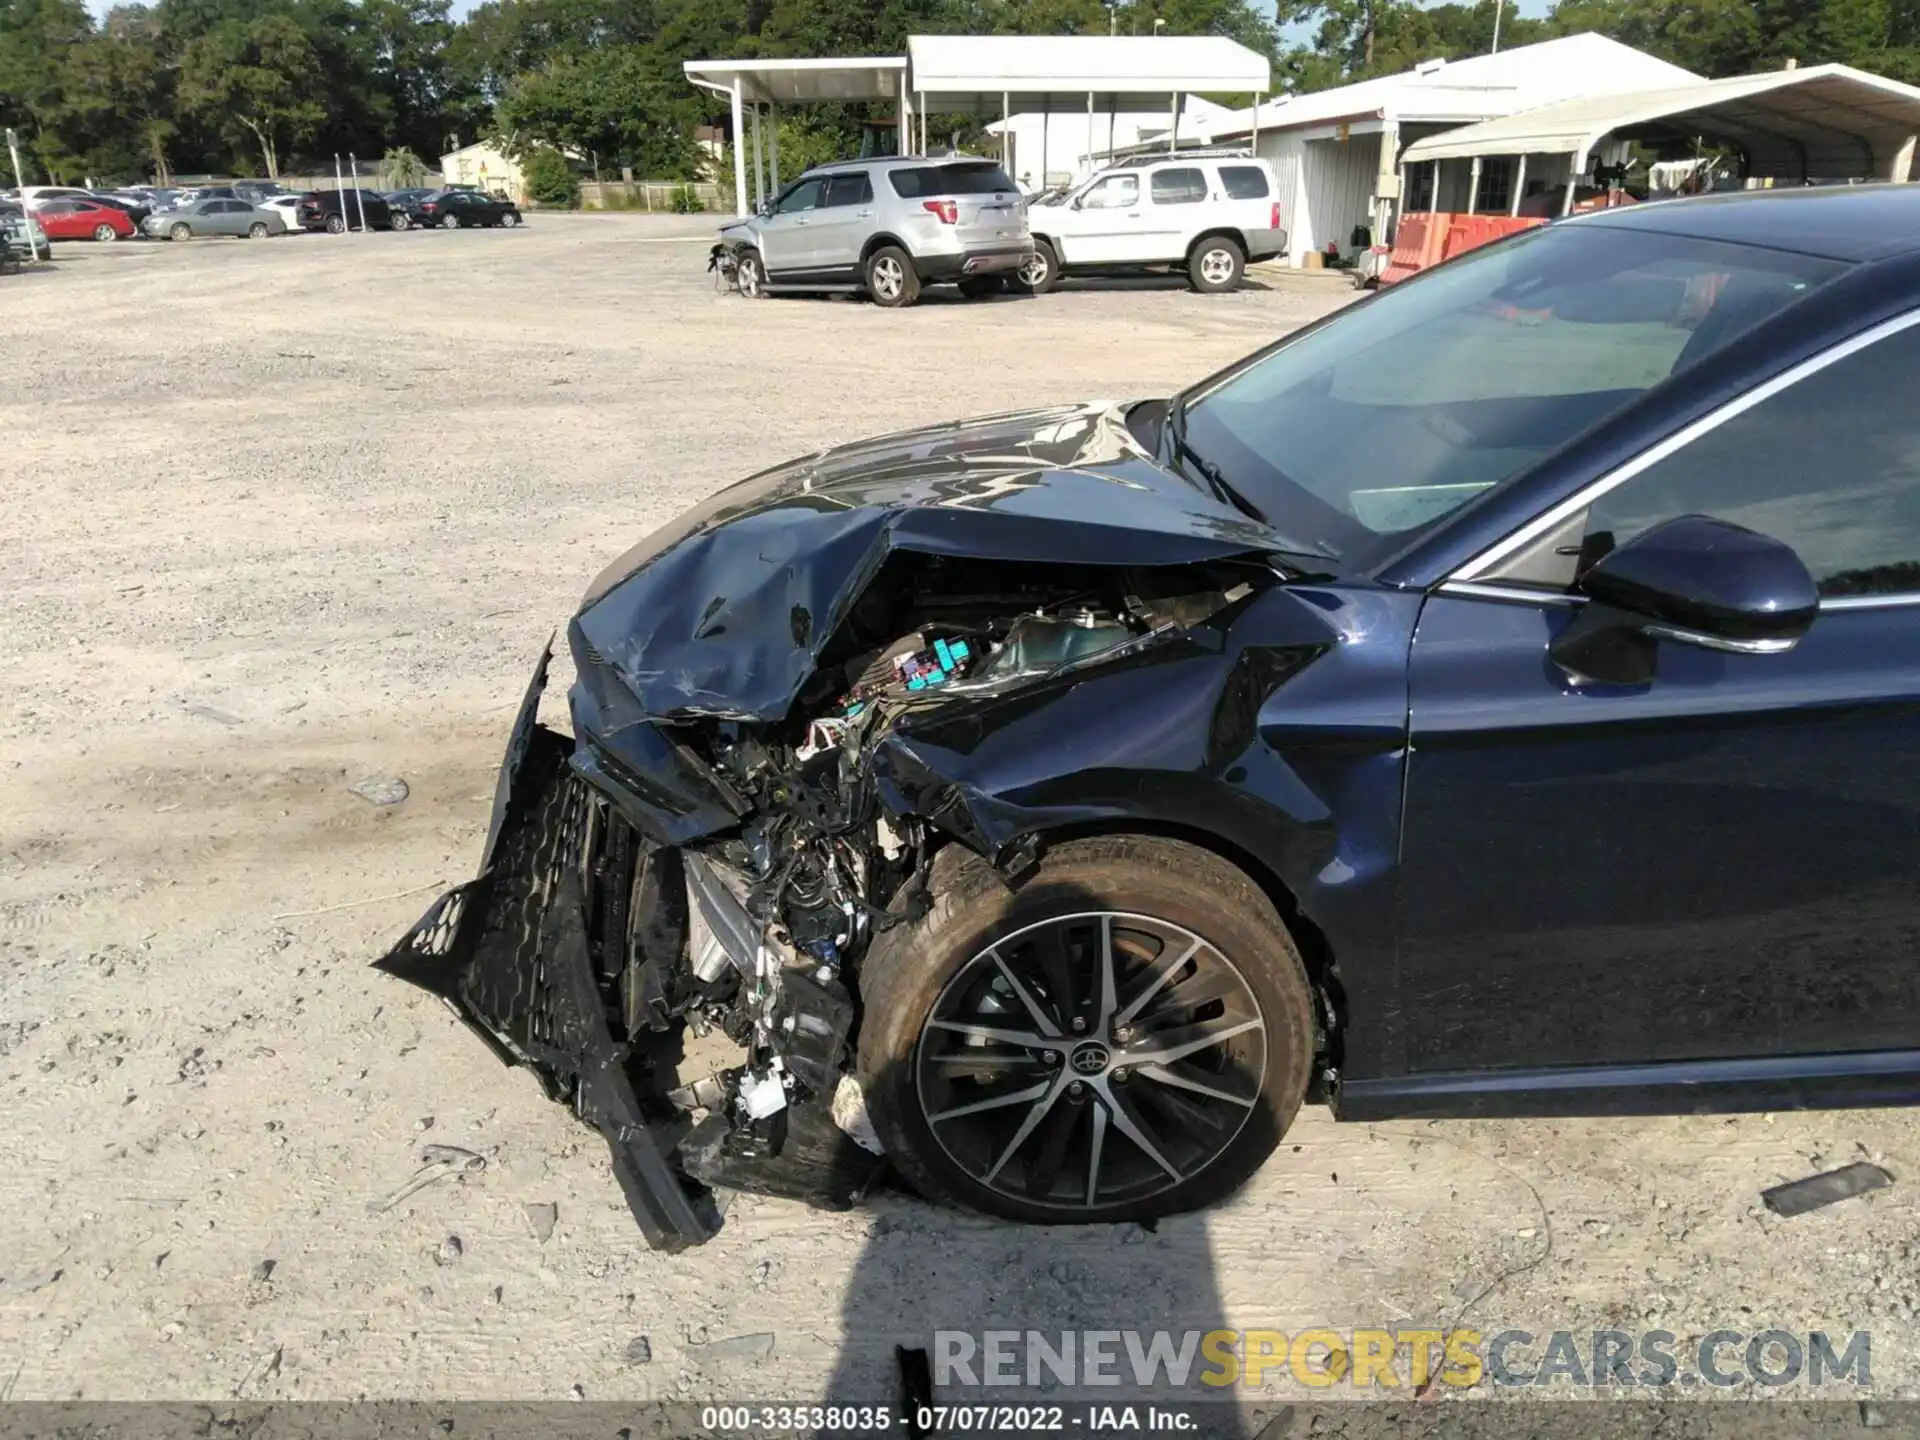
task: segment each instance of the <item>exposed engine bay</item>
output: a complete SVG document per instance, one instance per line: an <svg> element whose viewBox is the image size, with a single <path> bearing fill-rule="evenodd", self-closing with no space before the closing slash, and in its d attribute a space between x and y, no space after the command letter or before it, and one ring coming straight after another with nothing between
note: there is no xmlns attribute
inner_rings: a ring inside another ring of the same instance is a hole
<svg viewBox="0 0 1920 1440"><path fill-rule="evenodd" d="M848 517L916 515L916 510L808 506L789 526L835 525L816 547L787 532L778 551L734 521L683 528L594 590L568 633L577 671L571 741L535 720L547 662L538 669L509 746L480 878L446 895L380 965L441 995L506 1059L535 1069L549 1092L605 1134L637 1220L657 1248L700 1242L718 1227L715 1191L744 1190L845 1207L876 1179L885 1163L852 1073L861 1030L861 964L876 936L926 913L932 857L954 843L988 858L1013 886L1044 840L964 771L1009 723L1025 723L1093 678L1166 669L1149 687L1199 686L1223 766L1251 740L1251 705L1326 642L1315 634L1283 666L1228 641L1234 619L1285 576L1238 533L1147 537L1117 564L930 551L874 528L857 563L833 567ZM732 536L734 583L667 630L661 596L687 587L675 564L710 575Z"/></svg>

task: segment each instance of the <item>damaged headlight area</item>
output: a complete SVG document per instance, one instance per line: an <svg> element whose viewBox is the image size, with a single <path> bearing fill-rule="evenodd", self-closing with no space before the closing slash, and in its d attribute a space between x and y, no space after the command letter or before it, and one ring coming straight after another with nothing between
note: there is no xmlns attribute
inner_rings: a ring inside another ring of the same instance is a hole
<svg viewBox="0 0 1920 1440"><path fill-rule="evenodd" d="M1221 646L1233 614L1277 575L1250 559L1143 568L1018 563L895 551L833 621L821 644L796 617L790 638L807 665L784 716L648 710L633 671L610 662L578 619L569 633L577 671L573 740L536 723L544 660L514 727L480 878L444 897L380 964L444 997L505 1059L534 1068L549 1093L603 1133L636 1218L654 1246L672 1249L709 1238L720 1221L715 1192L752 1191L844 1208L874 1182L885 1163L852 1074L861 1025L860 963L877 934L925 914L933 855L949 843L987 850L959 795L925 784L924 768L901 759L917 735L989 732L1005 707L1027 709L1108 669ZM638 651L649 665L672 666L672 647L658 640Z"/></svg>

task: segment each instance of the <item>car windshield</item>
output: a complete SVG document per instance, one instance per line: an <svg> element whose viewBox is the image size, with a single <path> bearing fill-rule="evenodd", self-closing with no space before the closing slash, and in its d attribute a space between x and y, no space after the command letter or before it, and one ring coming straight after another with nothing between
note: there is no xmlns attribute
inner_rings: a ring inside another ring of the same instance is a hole
<svg viewBox="0 0 1920 1440"><path fill-rule="evenodd" d="M1190 397L1183 408L1185 446L1280 528L1351 564L1364 564L1473 498L1511 481L1653 387L1794 302L1846 268L1831 260L1594 224L1554 224L1458 259L1263 354Z"/></svg>

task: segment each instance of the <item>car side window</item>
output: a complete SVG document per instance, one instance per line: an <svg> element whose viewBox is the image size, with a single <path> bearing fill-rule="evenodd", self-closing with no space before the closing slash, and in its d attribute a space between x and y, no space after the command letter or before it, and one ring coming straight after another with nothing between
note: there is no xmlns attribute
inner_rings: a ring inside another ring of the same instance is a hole
<svg viewBox="0 0 1920 1440"><path fill-rule="evenodd" d="M1582 556L1589 561L1662 521L1686 514L1705 514L1757 531L1793 547L1826 597L1920 593L1920 432L1911 421L1911 377L1920 365L1920 323L1838 360L1728 420L1595 500L1589 510Z"/></svg>
<svg viewBox="0 0 1920 1440"><path fill-rule="evenodd" d="M1265 199L1270 193L1267 173L1261 166L1247 165L1221 165L1219 172L1223 188L1230 198L1240 200Z"/></svg>
<svg viewBox="0 0 1920 1440"><path fill-rule="evenodd" d="M823 203L827 208L869 203L874 199L871 182L867 174L862 172L835 175L829 178Z"/></svg>
<svg viewBox="0 0 1920 1440"><path fill-rule="evenodd" d="M812 210L820 206L825 183L819 178L798 180L779 200L774 207L775 214L789 214Z"/></svg>
<svg viewBox="0 0 1920 1440"><path fill-rule="evenodd" d="M1107 176L1087 190L1081 201L1081 209L1127 208L1137 204L1139 199L1139 179L1135 174Z"/></svg>
<svg viewBox="0 0 1920 1440"><path fill-rule="evenodd" d="M1153 172L1150 181L1150 192L1154 205L1172 205L1202 202L1207 198L1208 186L1204 172L1196 167L1162 168Z"/></svg>

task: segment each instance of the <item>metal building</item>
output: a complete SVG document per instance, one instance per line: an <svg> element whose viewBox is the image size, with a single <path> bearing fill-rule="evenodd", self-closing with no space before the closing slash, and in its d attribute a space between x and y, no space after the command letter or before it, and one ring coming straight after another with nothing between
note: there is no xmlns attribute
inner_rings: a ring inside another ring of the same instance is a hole
<svg viewBox="0 0 1920 1440"><path fill-rule="evenodd" d="M1586 33L1459 61L1429 61L1403 73L1329 90L1271 101L1213 128L1213 143L1247 140L1275 168L1289 240L1288 263L1299 265L1309 250L1325 250L1330 242L1344 253L1353 249L1355 227L1366 226L1375 242L1385 240L1400 202L1399 156L1404 146L1431 135L1574 97L1616 94L1700 82L1691 72L1597 34ZM1503 174L1496 169L1482 174L1483 197L1498 197ZM1406 209L1431 209L1433 197L1417 187L1406 199ZM1463 187L1457 196L1443 190L1438 209L1466 209ZM1414 188L1431 182L1434 166L1408 178ZM1443 175L1442 183L1464 186L1465 180Z"/></svg>

